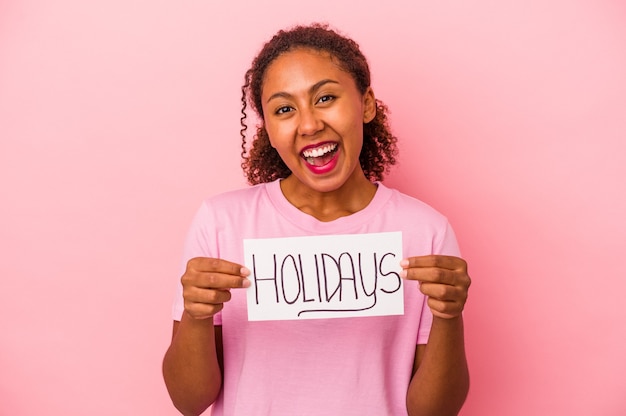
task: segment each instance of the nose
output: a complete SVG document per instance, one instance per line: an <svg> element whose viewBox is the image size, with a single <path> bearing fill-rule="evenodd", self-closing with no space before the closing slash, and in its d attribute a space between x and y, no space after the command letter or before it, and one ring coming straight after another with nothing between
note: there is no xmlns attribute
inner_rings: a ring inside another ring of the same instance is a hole
<svg viewBox="0 0 626 416"><path fill-rule="evenodd" d="M323 122L316 113L314 109L308 108L300 108L299 115L298 134L302 136L310 136L315 134L323 129Z"/></svg>

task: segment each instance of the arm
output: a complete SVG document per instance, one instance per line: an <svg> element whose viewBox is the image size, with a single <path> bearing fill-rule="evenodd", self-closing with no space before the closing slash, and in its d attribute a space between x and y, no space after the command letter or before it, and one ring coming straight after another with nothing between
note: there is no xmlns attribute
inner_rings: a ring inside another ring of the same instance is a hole
<svg viewBox="0 0 626 416"><path fill-rule="evenodd" d="M172 342L166 353L163 363L163 376L171 398L176 408L184 415L199 415L207 409L216 399L220 391L222 381L221 362L218 358L218 344L221 350L221 327L213 325L213 318L201 320L195 319L185 312L180 322L174 322Z"/></svg>
<svg viewBox="0 0 626 416"><path fill-rule="evenodd" d="M423 293L428 296L428 304L433 314L433 322L427 346L418 345L412 377L407 394L407 409L410 416L449 416L457 415L463 405L469 389L469 374L465 352L463 322L462 313L467 296L467 292L471 281L467 273L467 265L462 259L446 256L425 256L411 258L403 262L404 277L410 280L417 280Z"/></svg>
<svg viewBox="0 0 626 416"><path fill-rule="evenodd" d="M239 265L218 259L196 258L189 261L185 273L182 278L184 305L185 310L180 322L175 322L171 344L166 353L163 362L163 375L169 393L175 407L184 415L198 415L205 411L218 397L222 384L222 350L221 327L213 324L213 316L223 308L224 303L231 299L230 288L248 287L251 283L245 278L250 272Z"/></svg>
<svg viewBox="0 0 626 416"><path fill-rule="evenodd" d="M416 352L416 357L413 376L407 394L407 408L409 415L435 415L439 416L450 415L457 415L465 400L469 387L469 375L463 343L463 324L461 316L450 321L435 317L427 345L418 345Z"/></svg>

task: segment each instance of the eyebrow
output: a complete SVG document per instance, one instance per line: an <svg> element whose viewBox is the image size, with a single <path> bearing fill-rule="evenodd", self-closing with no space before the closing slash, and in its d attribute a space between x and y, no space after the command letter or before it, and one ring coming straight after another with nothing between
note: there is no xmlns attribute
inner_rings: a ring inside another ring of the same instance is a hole
<svg viewBox="0 0 626 416"><path fill-rule="evenodd" d="M319 81L313 85L309 88L308 93L311 94L323 86L329 83L339 84L339 82L331 79L325 79L320 81ZM291 96L292 95L286 92L277 92L269 97L266 101L266 103L268 103L272 100L276 98L290 98Z"/></svg>

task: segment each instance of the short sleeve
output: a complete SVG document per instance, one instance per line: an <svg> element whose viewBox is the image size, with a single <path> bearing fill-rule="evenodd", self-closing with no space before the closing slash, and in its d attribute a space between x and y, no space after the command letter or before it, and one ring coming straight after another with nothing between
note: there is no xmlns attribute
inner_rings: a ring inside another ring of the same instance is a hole
<svg viewBox="0 0 626 416"><path fill-rule="evenodd" d="M446 220L446 224L444 230L441 234L440 238L436 238L433 245L433 254L437 254L453 256L460 257L460 251L456 237L456 236L450 224Z"/></svg>
<svg viewBox="0 0 626 416"><path fill-rule="evenodd" d="M172 306L172 316L173 320L180 321L184 310L184 302L182 292L182 284L180 280L186 269L187 264L190 259L197 257L211 257L212 253L216 253L215 238L211 238L211 234L210 230L215 228L211 225L215 222L206 203L203 203L196 213L192 221L185 240L179 271L179 279L176 286L174 299ZM217 317L213 320L217 324Z"/></svg>
<svg viewBox="0 0 626 416"><path fill-rule="evenodd" d="M438 254L460 257L460 252L454 231L447 220L442 233L434 239L432 254ZM418 345L427 343L429 338L430 330L432 326L433 318L432 312L427 303L427 297L424 297L420 318L420 324L416 342Z"/></svg>

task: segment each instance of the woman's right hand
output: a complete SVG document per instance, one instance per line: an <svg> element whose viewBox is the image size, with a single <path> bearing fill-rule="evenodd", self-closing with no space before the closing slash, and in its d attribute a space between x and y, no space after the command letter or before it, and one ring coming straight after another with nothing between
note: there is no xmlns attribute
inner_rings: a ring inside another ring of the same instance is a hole
<svg viewBox="0 0 626 416"><path fill-rule="evenodd" d="M208 319L223 309L223 304L231 299L230 288L246 288L250 286L250 282L247 278L251 272L241 265L220 259L199 257L188 261L185 273L181 279L183 287L184 309L194 319Z"/></svg>

